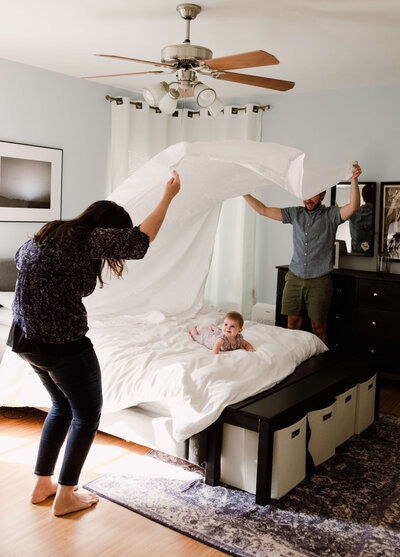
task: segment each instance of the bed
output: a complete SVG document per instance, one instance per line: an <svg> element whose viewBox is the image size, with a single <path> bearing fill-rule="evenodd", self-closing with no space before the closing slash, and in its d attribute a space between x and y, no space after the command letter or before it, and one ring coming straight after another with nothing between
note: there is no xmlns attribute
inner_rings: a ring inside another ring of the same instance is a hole
<svg viewBox="0 0 400 557"><path fill-rule="evenodd" d="M351 174L351 163L321 166L309 164L305 154L297 149L276 144L234 140L208 142L178 143L159 153L136 171L107 198L125 207L136 224L142 222L162 196L166 179L175 168L181 176L182 189L170 208L160 231L143 260L128 262L128 272L122 281L113 281L102 290L98 289L85 301L89 317L90 336L97 352L102 370L104 405L100 427L102 431L199 463L205 459L206 432L227 407L272 388L294 372L302 362L326 352L327 348L314 334L246 321L244 328L244 336L256 349L255 354L240 350L215 356L212 352L192 341L187 331L195 323L201 328L223 321L223 313L203 305L205 283L209 272L222 201L276 184L302 200L318 193L321 182L331 187ZM0 366L0 405L47 408L50 400L29 366L3 345L9 327L4 323L1 338L3 354ZM3 294L4 320L10 319L10 299L15 279L5 281L14 263L7 261L0 267L0 290Z"/></svg>
<svg viewBox="0 0 400 557"><path fill-rule="evenodd" d="M98 355L102 370L104 401L100 430L107 433L199 463L204 462L207 442L205 432L210 425L216 421L226 407L273 387L293 373L302 362L327 350L324 344L311 333L283 329L246 320L244 327L245 338L255 346L256 352L250 353L243 350L221 354L217 357L204 347L195 343L187 331L195 322L201 330L213 322L222 322L224 314L212 307L204 307L194 315L185 318L167 317L159 311L151 311L139 316L125 315L89 318L90 329L89 333ZM26 406L47 409L50 403L47 393L29 366L9 349L4 349L11 317L12 288L15 283L16 270L12 260L1 260L0 264L1 342L2 360L0 364L0 405L14 407Z"/></svg>

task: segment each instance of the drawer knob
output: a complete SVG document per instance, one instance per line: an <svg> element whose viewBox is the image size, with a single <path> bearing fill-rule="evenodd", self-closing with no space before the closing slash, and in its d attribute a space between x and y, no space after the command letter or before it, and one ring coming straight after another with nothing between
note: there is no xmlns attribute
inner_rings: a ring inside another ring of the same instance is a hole
<svg viewBox="0 0 400 557"><path fill-rule="evenodd" d="M377 297L378 295L377 291L376 293L375 291L373 294L374 297Z"/></svg>
<svg viewBox="0 0 400 557"><path fill-rule="evenodd" d="M370 353L373 354L375 353L375 350L374 349L370 349Z"/></svg>
<svg viewBox="0 0 400 557"><path fill-rule="evenodd" d="M376 323L377 322L373 321L371 322L372 326L376 326Z"/></svg>

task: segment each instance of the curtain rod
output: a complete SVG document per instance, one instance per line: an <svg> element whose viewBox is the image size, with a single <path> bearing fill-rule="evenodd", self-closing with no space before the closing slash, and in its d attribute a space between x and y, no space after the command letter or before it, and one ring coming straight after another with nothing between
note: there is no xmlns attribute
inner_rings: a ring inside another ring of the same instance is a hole
<svg viewBox="0 0 400 557"><path fill-rule="evenodd" d="M110 102L114 101L118 104L123 104L122 97L111 97L110 95L106 95L106 100ZM141 110L144 101L134 101L130 100L130 104L134 105ZM257 110L261 110L265 111L270 109L270 105L264 105L262 106L258 105L254 105ZM246 107L233 107L232 113L236 113L240 111L246 110ZM190 115L196 114L200 114L200 110L195 110L187 109ZM159 108L154 106L150 106L150 109L154 110L159 113L162 111Z"/></svg>

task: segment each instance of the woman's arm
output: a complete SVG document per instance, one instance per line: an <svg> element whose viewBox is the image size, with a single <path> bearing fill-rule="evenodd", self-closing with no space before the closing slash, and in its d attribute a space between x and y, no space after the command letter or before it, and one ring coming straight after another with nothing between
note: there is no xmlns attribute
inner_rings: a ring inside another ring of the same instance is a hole
<svg viewBox="0 0 400 557"><path fill-rule="evenodd" d="M164 194L160 202L150 215L147 216L138 228L149 237L151 243L156 237L163 222L172 199L177 195L180 189L180 179L177 172L173 170L173 177L167 182Z"/></svg>

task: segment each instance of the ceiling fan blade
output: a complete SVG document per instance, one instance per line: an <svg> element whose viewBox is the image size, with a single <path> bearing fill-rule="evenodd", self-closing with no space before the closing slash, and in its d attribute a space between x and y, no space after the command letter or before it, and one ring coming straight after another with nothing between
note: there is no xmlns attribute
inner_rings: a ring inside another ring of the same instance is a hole
<svg viewBox="0 0 400 557"><path fill-rule="evenodd" d="M160 62L147 61L145 60L137 59L126 57L114 55L99 54L95 54L95 56L98 56L111 58L129 61L133 61L137 62L144 63L156 66L168 67L169 68L174 69L175 65L167 64Z"/></svg>
<svg viewBox="0 0 400 557"><path fill-rule="evenodd" d="M164 71L162 70L155 70L154 71L138 72L130 73L114 74L106 75L88 76L84 76L79 78L82 79L87 79L104 78L108 77L127 76L135 75L150 74L157 74L164 73Z"/></svg>
<svg viewBox="0 0 400 557"><path fill-rule="evenodd" d="M264 77L237 73L231 72L225 72L213 77L217 79L235 82L250 85L272 89L282 91L286 91L292 88L295 84L295 82L287 81Z"/></svg>
<svg viewBox="0 0 400 557"><path fill-rule="evenodd" d="M212 69L221 70L239 69L251 67L255 67L279 64L279 60L274 56L262 50L258 50L250 52L206 60L201 61L208 67Z"/></svg>

